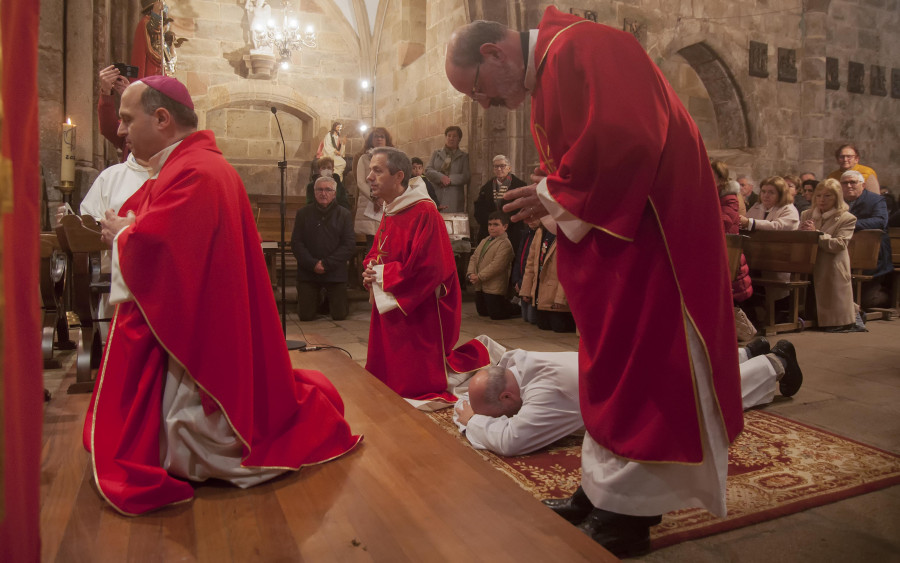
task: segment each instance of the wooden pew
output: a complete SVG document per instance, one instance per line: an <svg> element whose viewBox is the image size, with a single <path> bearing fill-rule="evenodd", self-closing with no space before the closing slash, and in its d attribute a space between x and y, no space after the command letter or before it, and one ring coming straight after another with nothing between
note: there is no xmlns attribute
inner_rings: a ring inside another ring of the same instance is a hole
<svg viewBox="0 0 900 563"><path fill-rule="evenodd" d="M751 276L754 285L762 285L766 290L766 314L763 330L768 337L778 333L800 329L799 312L801 291L810 285L809 276L813 271L818 248L819 231L753 231L743 244L743 252L751 270L761 271L763 275ZM776 323L774 299L772 294L774 289L787 289L791 297L790 320L784 323ZM776 273L790 273L790 279L785 281L773 278Z"/></svg>
<svg viewBox="0 0 900 563"><path fill-rule="evenodd" d="M896 312L900 312L900 228L894 227L889 229L889 235L892 252L892 259L894 270L892 277L892 287L891 306Z"/></svg>
<svg viewBox="0 0 900 563"><path fill-rule="evenodd" d="M108 274L105 278L100 273L100 253L110 248L100 240L100 225L90 216L65 215L62 219L57 230L61 246L70 253L72 272L72 306L79 319L81 330L81 337L78 343L76 363L76 382L68 388L68 393L88 393L92 391L94 383L93 370L99 367L102 351L102 344L98 321L96 314L100 293L109 291Z"/></svg>
<svg viewBox="0 0 900 563"><path fill-rule="evenodd" d="M864 274L864 271L877 269L878 258L883 231L877 228L855 231L848 245L853 288L856 304L861 307L862 284L873 279L873 276ZM866 320L883 319L890 320L892 311L885 309L860 312Z"/></svg>
<svg viewBox="0 0 900 563"><path fill-rule="evenodd" d="M339 350L290 354L295 367L320 370L334 383L343 398L346 417L354 432L365 436L356 450L332 462L308 467L246 490L213 482L197 484L194 501L138 517L121 517L102 500L93 484L89 457L79 439L88 397L80 395L61 396L46 410L41 485L41 531L43 560L114 561L134 560L243 562L248 561L384 561L397 562L448 561L616 561L614 557L456 439L411 406Z"/></svg>
<svg viewBox="0 0 900 563"><path fill-rule="evenodd" d="M734 280L737 276L740 269L741 257L743 250L744 239L748 237L738 234L726 234L726 246L728 258L728 264L730 275L730 279Z"/></svg>
<svg viewBox="0 0 900 563"><path fill-rule="evenodd" d="M281 238L280 211L280 196L260 194L250 194L250 200L256 221L256 225L263 242L263 249L271 283L274 289L278 287L280 278L280 242ZM290 249L290 243L296 212L305 205L305 196L286 196L286 205L284 237L286 246L285 251L286 273L296 271L296 262Z"/></svg>

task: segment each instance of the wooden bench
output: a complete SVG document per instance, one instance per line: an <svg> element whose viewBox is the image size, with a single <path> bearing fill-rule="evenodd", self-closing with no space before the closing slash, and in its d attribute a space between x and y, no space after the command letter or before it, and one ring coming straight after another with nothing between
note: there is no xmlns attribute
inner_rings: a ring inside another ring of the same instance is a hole
<svg viewBox="0 0 900 563"><path fill-rule="evenodd" d="M735 279L740 271L741 257L743 253L743 248L744 240L748 237L738 234L726 234L726 247L728 259L728 264L731 280Z"/></svg>
<svg viewBox="0 0 900 563"><path fill-rule="evenodd" d="M398 562L445 561L617 561L614 557L461 442L411 406L339 350L290 354L295 367L321 370L340 391L352 430L365 438L355 451L332 462L308 467L246 490L214 482L197 484L194 501L133 518L118 516L94 488L89 456L81 445L81 432L88 396L61 395L46 412L42 453L41 506L42 558L91 561L158 560L218 561L385 561ZM312 334L311 341L323 342Z"/></svg>
<svg viewBox="0 0 900 563"><path fill-rule="evenodd" d="M900 312L900 228L894 227L889 229L889 235L892 252L892 259L894 270L892 277L892 285L891 306L896 312Z"/></svg>
<svg viewBox="0 0 900 563"><path fill-rule="evenodd" d="M855 304L860 307L861 313L865 320L885 319L890 321L892 310L884 309L861 311L862 284L873 279L872 275L863 274L864 272L877 269L881 240L884 233L878 228L855 231L848 245L848 251L849 255Z"/></svg>
<svg viewBox="0 0 900 563"><path fill-rule="evenodd" d="M754 285L764 286L766 293L766 310L763 330L767 336L783 332L801 329L799 317L801 291L810 286L809 275L813 273L818 247L819 231L753 231L743 243L743 252L751 270L762 271L762 276L751 276ZM775 298L772 292L777 289L787 289L791 298L790 321L782 323L776 323ZM789 280L775 279L777 273L789 273Z"/></svg>
<svg viewBox="0 0 900 563"><path fill-rule="evenodd" d="M68 388L68 393L90 393L93 389L94 381L93 370L99 368L102 352L102 343L97 314L100 293L109 292L109 276L100 273L100 253L110 248L100 240L100 225L90 216L65 215L56 230L61 247L69 253L72 272L72 308L78 317L81 330L81 337L78 342L76 364L76 382Z"/></svg>
<svg viewBox="0 0 900 563"><path fill-rule="evenodd" d="M280 250L281 232L280 205L280 195L250 194L250 200L256 221L256 225L264 245L263 250L270 279L274 290L278 288L280 281L280 268L287 267L285 274L296 271L296 262L290 249L290 243L296 212L305 205L305 196L286 196L286 206L284 231L285 249L285 265L281 264Z"/></svg>

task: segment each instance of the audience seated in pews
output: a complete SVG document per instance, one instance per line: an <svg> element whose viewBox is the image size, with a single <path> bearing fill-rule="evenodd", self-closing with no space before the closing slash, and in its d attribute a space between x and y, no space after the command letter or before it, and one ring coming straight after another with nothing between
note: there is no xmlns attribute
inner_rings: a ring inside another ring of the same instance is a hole
<svg viewBox="0 0 900 563"><path fill-rule="evenodd" d="M799 223L799 215L796 208L792 204L792 199L784 179L778 176L772 176L762 181L760 189L760 201L749 210L746 217L740 217L741 228L749 231L760 230L797 230ZM741 303L741 308L755 325L759 326L756 308L764 303L764 290L757 290L751 298ZM777 289L775 297L776 301L776 309L782 316L788 308L789 291L784 289ZM789 273L777 273L775 278L787 281L791 278Z"/></svg>
<svg viewBox="0 0 900 563"><path fill-rule="evenodd" d="M792 199L792 203L797 210L799 214L810 208L810 202L802 196L801 187L802 189L802 184L800 178L795 175L787 174L783 176L783 178L786 184Z"/></svg>
<svg viewBox="0 0 900 563"><path fill-rule="evenodd" d="M297 211L291 240L291 250L296 258L298 267L297 275L298 309L300 321L314 320L321 303L321 293L325 292L329 311L334 321L344 320L349 312L347 294L348 262L356 250L352 218L349 210L339 205L336 199L337 179L327 174L316 179L314 188L315 204L305 206Z"/></svg>
<svg viewBox="0 0 900 563"><path fill-rule="evenodd" d="M861 305L863 309L888 306L888 291L884 288L890 277L886 274L893 272L892 254L888 228L888 217L886 203L880 194L871 192L863 180L863 174L854 170L848 170L842 174L840 180L843 196L849 207L849 212L857 218L855 230L878 229L883 231L878 257L878 264L876 270L863 272L867 275L872 275L873 279L862 284Z"/></svg>
<svg viewBox="0 0 900 563"><path fill-rule="evenodd" d="M197 131L197 117L187 88L173 77L150 76L131 84L122 94L119 134L131 143L135 157L150 162L153 180L126 202L123 217L108 210L102 223L102 239L113 247L111 302L118 304L85 423L83 444L91 453L91 466L100 495L123 514L139 514L194 497L191 482L217 478L245 488L306 465L325 462L349 452L358 442L344 419L341 396L320 372L292 369L246 190L236 171L224 160L210 131Z"/></svg>
<svg viewBox="0 0 900 563"><path fill-rule="evenodd" d="M454 410L454 420L474 448L490 450L500 455L513 456L528 454L584 428L579 402L577 352L561 352L553 353L512 350L503 354L497 365L480 370L469 380L467 393L461 395ZM784 339L771 348L765 338L757 338L739 351L742 403L744 410L773 402L777 386L783 396L790 397L797 393L802 383L802 374L793 345Z"/></svg>
<svg viewBox="0 0 900 563"><path fill-rule="evenodd" d="M335 183L337 192L335 200L339 206L344 207L350 211L351 207L346 190L341 179L341 175L336 172L333 159L329 156L324 156L317 159L314 166L316 172L311 178L306 187L306 205L310 205L317 201L314 188L316 182L320 177L332 178Z"/></svg>
<svg viewBox="0 0 900 563"><path fill-rule="evenodd" d="M830 178L818 184L813 196L814 206L802 214L799 230L821 232L813 277L814 292L808 293L807 304L807 312L815 311L818 326L833 331L847 330L855 326L857 313L853 298L848 244L853 234L857 219L847 211L847 205L843 199L840 183Z"/></svg>
<svg viewBox="0 0 900 563"><path fill-rule="evenodd" d="M754 190L755 186L753 180L746 176L738 176L736 179L740 187L740 193L744 208L748 210L759 201L759 196ZM746 215L745 211L742 215L742 216Z"/></svg>
<svg viewBox="0 0 900 563"><path fill-rule="evenodd" d="M542 225L537 228L528 256L520 291L522 300L533 305L536 311L536 325L543 330L552 330L556 332L575 332L575 323L562 285L557 277L557 244L555 231L556 225L552 218L544 218Z"/></svg>
<svg viewBox="0 0 900 563"><path fill-rule="evenodd" d="M488 316L493 320L504 320L519 312L507 299L511 266L514 257L513 248L508 238L509 218L502 211L495 211L490 214L488 222L488 236L481 241L470 257L466 279L474 287L476 309L479 316Z"/></svg>

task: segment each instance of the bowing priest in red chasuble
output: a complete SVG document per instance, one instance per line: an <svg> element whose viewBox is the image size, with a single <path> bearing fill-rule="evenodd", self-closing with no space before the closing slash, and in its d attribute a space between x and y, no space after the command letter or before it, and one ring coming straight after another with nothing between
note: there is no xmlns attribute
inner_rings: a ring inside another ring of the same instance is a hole
<svg viewBox="0 0 900 563"><path fill-rule="evenodd" d="M495 22L474 22L454 32L447 50L446 71L452 85L484 107L517 108L530 94L532 131L541 161L530 186L507 192L505 209L516 221L551 214L558 222L558 272L581 334L579 354L580 401L587 432L583 443L583 485L571 499L552 502L552 507L620 557L649 549L649 529L666 511L697 506L724 515L728 446L743 428L739 376L724 237L716 211L717 195L704 146L694 123L663 76L632 35L548 8L538 29L519 33Z"/></svg>
<svg viewBox="0 0 900 563"><path fill-rule="evenodd" d="M461 294L454 257L445 224L434 203L425 193L408 187L412 164L406 154L392 146L373 149L367 180L373 193L385 202L383 218L376 232L373 247L365 259L366 269L363 274L363 283L369 289L373 306L371 318L366 369L405 399L453 402L457 399L448 389L448 370L462 373L482 368L490 363L487 347L475 339L455 348L461 324Z"/></svg>
<svg viewBox="0 0 900 563"><path fill-rule="evenodd" d="M337 391L320 372L292 369L246 191L236 171L225 161L210 131L196 131L197 118L187 89L172 77L152 76L129 85L121 97L119 134L130 144L136 157L151 163L151 178L115 213L109 210L101 223L103 239L113 246L111 303L117 304L84 429L84 445L91 453L93 474L100 494L121 513L134 515L193 498L192 482L214 477L246 488L302 466L325 462L349 452L359 441L343 418L343 404Z"/></svg>

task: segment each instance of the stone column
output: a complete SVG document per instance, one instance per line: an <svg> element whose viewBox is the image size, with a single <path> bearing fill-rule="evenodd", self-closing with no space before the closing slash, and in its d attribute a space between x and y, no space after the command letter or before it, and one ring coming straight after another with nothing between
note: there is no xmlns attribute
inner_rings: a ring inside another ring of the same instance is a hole
<svg viewBox="0 0 900 563"><path fill-rule="evenodd" d="M824 169L826 116L825 90L826 64L826 37L827 15L830 0L805 0L801 29L801 47L799 55L800 70L799 77L801 89L801 116L800 160L798 173L809 171L814 172L818 178L823 178L828 171Z"/></svg>
<svg viewBox="0 0 900 563"><path fill-rule="evenodd" d="M70 118L77 127L75 190L71 199L75 210L96 176L98 171L94 167L95 124L94 88L97 72L94 68L94 21L92 0L67 0L66 9L66 35L64 39L64 74L66 83L65 98L65 117Z"/></svg>

